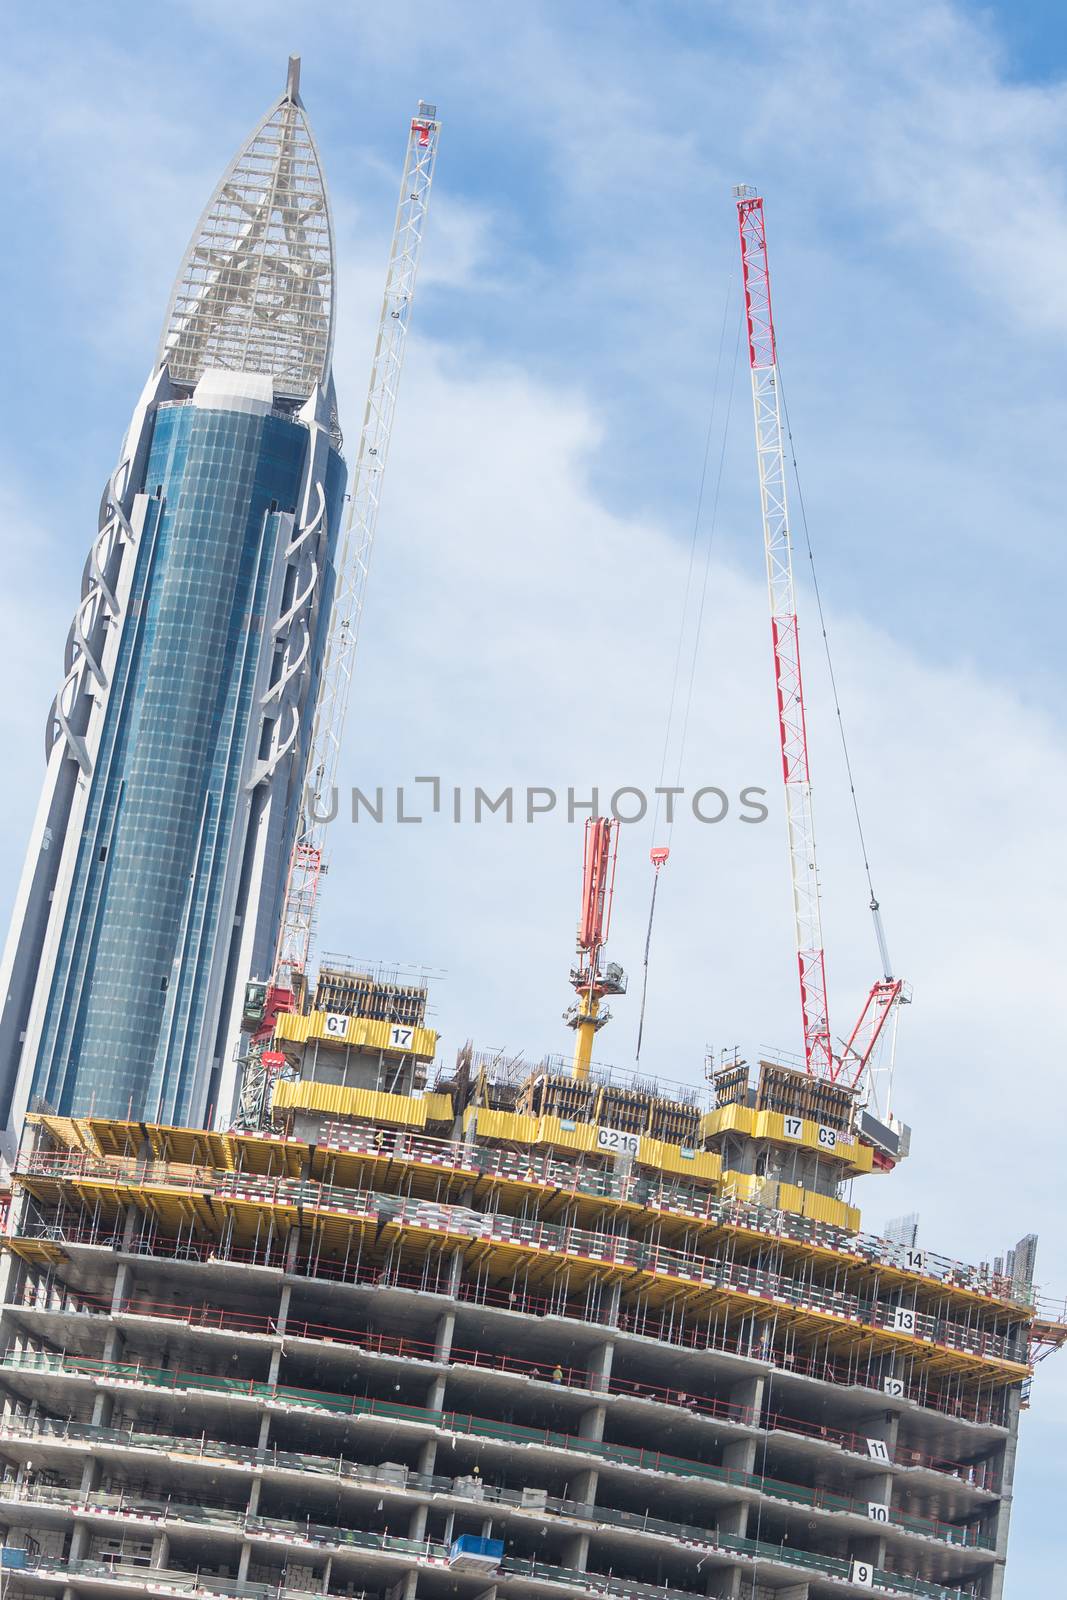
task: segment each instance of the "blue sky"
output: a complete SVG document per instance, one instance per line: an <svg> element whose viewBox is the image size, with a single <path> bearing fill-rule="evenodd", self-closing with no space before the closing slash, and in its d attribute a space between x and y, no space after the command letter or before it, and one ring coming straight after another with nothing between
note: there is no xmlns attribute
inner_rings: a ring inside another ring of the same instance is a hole
<svg viewBox="0 0 1067 1600"><path fill-rule="evenodd" d="M342 271L337 377L348 434L359 420L407 120L420 96L437 101L444 126L436 190L371 588L343 779L374 787L432 771L463 785L656 782L705 436L714 403L716 450L728 412L719 513L701 525L713 548L683 781L775 787L774 727L747 381L729 370L738 309L732 184L756 183L767 199L782 366L876 873L896 957L916 989L901 1037L896 1108L916 1129L911 1163L858 1200L870 1225L917 1208L929 1247L984 1260L1033 1227L1042 1235L1038 1272L1050 1291L1067 1288L1061 1167L1065 744L1062 689L1064 342L1067 335L1067 40L1060 10L1044 5L685 3L290 5L184 3L151 9L125 4L21 8L7 41L9 119L22 133L3 147L12 229L4 254L12 394L0 446L0 497L18 692L1 711L10 782L0 870L10 900L39 782L43 728L101 488L151 359L173 274L202 204L231 153L283 84L287 54L304 55L303 92L331 182ZM444 1057L465 1038L533 1055L562 1048L579 844L555 819L533 828L339 828L322 916L322 947L431 967ZM780 807L762 829L679 827L657 915L645 1064L671 1078L699 1079L706 1045L798 1047ZM843 1032L876 970L809 594L804 598L831 994ZM1008 1600L1053 1592L1067 1378L1049 1361L1024 1426ZM636 970L648 911L647 829L624 834L613 954ZM604 1059L633 1059L634 997L600 1039ZM727 360L715 384L725 304Z"/></svg>

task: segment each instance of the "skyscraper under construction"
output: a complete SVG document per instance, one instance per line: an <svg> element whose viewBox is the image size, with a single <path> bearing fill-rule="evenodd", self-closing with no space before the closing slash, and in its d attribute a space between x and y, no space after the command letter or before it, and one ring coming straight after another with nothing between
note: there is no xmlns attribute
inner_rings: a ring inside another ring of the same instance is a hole
<svg viewBox="0 0 1067 1600"><path fill-rule="evenodd" d="M313 901L286 892L335 586L349 581L334 555L344 476L332 390L333 249L325 185L291 65L287 87L220 181L183 261L154 367L107 490L47 734L48 774L4 962L3 1085L14 1159L0 1261L0 1600L183 1600L830 1600L867 1595L994 1600L1002 1595L1018 1427L1035 1356L1067 1340L1067 1326L1035 1305L1033 1239L978 1267L943 1255L910 1227L887 1238L863 1228L852 1190L907 1157L911 1135L863 1075L903 985L885 970L842 1052L827 1016L761 201L741 201L746 292L789 813L807 1062L732 1059L679 1083L596 1064L592 1046L626 974L604 964L617 844L606 818L587 825L570 1061L462 1051L441 1063L421 981L340 961L305 969ZM417 247L403 207L426 181L438 126L420 104L406 170L362 446L380 463L397 382L389 330L403 323ZM237 1096L240 1038L254 1092Z"/></svg>

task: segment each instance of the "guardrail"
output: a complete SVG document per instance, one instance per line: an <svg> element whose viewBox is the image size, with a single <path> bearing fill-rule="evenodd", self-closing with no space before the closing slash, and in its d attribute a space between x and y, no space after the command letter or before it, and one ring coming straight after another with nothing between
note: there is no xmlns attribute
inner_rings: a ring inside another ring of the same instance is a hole
<svg viewBox="0 0 1067 1600"><path fill-rule="evenodd" d="M812 1510L868 1517L868 1503L824 1490L651 1450L459 1413L442 1411L364 1396L348 1396L247 1379L121 1362L113 1362L44 1351L8 1351L0 1359L0 1370L76 1377L186 1393L223 1395L333 1415L378 1417L506 1443L529 1444L590 1454L616 1465L716 1482L730 1487L751 1490ZM903 1531L966 1547L989 1548L989 1540L975 1528L922 1517L890 1508L889 1523Z"/></svg>
<svg viewBox="0 0 1067 1600"><path fill-rule="evenodd" d="M41 1555L32 1557L21 1571L49 1579L83 1578L127 1586L136 1582L155 1594L229 1600L328 1600L337 1591L296 1589L285 1585L228 1579L176 1569L149 1569L131 1564L72 1560ZM697 1592L614 1579L605 1575L504 1556L498 1578L518 1578L618 1600L698 1600ZM804 1552L793 1547L720 1534L709 1550L849 1580L851 1562ZM889 1595L921 1596L926 1600L971 1600L975 1589L949 1588L921 1579L874 1569L873 1589ZM417 1565L443 1564L445 1558L412 1551L408 1556Z"/></svg>
<svg viewBox="0 0 1067 1600"><path fill-rule="evenodd" d="M821 1248L902 1272L933 1285L969 1290L986 1298L1026 1306L1029 1297L1015 1291L1010 1279L932 1252L911 1250L902 1244L861 1232L851 1232L792 1213L723 1198L683 1181L668 1182L640 1173L619 1174L581 1161L567 1161L546 1152L517 1152L352 1124L329 1123L317 1143L320 1149L416 1162L481 1177L508 1178L632 1204L714 1226L738 1228ZM145 1183L160 1179L170 1187L201 1188L206 1182L221 1196L264 1198L270 1203L316 1204L315 1196L333 1187L308 1180L268 1176L129 1157L99 1157L81 1152L32 1153L14 1175L58 1177L92 1176Z"/></svg>
<svg viewBox="0 0 1067 1600"><path fill-rule="evenodd" d="M847 1360L834 1359L827 1353L808 1356L780 1347L742 1322L735 1331L708 1320L692 1327L645 1310L621 1311L614 1322L559 1294L548 1297L532 1294L522 1285L511 1291L496 1290L483 1283L464 1280L453 1286L441 1271L413 1274L382 1266L304 1256L287 1263L286 1241L278 1235L251 1249L209 1240L147 1236L124 1242L120 1235L95 1225L82 1229L41 1224L37 1231L26 1231L18 1237L109 1249L158 1260L242 1265L313 1281L337 1282L356 1287L392 1288L537 1316L559 1316L616 1332L687 1348L739 1355L787 1374L869 1389L884 1403L882 1373L872 1374L852 1352ZM898 1397L960 1420L999 1427L1005 1426L1005 1403L999 1390L992 1399L951 1390L930 1390L925 1383L897 1377Z"/></svg>
<svg viewBox="0 0 1067 1600"><path fill-rule="evenodd" d="M317 1142L320 1149L418 1161L455 1167L482 1176L503 1176L677 1213L697 1221L744 1228L849 1255L946 1286L971 1290L986 1297L1027 1305L1027 1297L1016 1293L1011 1279L934 1252L923 1251L921 1270L914 1265L916 1251L900 1243L864 1232L855 1232L758 1204L721 1199L684 1180L669 1181L639 1173L617 1173L580 1160L566 1160L545 1152L518 1152L400 1132L383 1134L383 1130L336 1122L327 1124Z"/></svg>
<svg viewBox="0 0 1067 1600"><path fill-rule="evenodd" d="M127 1167L137 1183L211 1194L214 1199L243 1198L265 1206L302 1206L381 1227L391 1225L516 1246L535 1252L550 1252L601 1267L620 1266L777 1304L786 1301L799 1310L893 1333L981 1359L1025 1364L1025 1352L1017 1349L1024 1332L1022 1323L1007 1333L997 1333L918 1310L913 1290L908 1305L903 1290L887 1302L846 1292L785 1271L758 1267L606 1233L479 1212L468 1207L407 1198L365 1189L344 1189L301 1180L172 1167L169 1163L129 1163L126 1158L98 1158L74 1154L57 1162L51 1157L33 1156L25 1169L28 1176L110 1176L116 1180Z"/></svg>
<svg viewBox="0 0 1067 1600"><path fill-rule="evenodd" d="M520 1358L504 1352L452 1345L443 1359L433 1342L403 1336L287 1317L283 1321L270 1315L235 1312L216 1306L183 1306L129 1295L118 1300L77 1291L58 1292L55 1283L44 1296L28 1296L19 1303L23 1309L102 1317L117 1315L163 1319L190 1328L240 1335L311 1339L392 1358L508 1372L526 1379L541 1379L563 1387L657 1402L684 1409L688 1413L769 1431L792 1433L865 1456L869 1453L869 1436L791 1417L781 1411L759 1416L757 1409L679 1388L612 1376L606 1381L585 1369ZM989 1463L967 1463L897 1446L887 1454L892 1462L907 1467L920 1467L953 1476L974 1488L993 1489L996 1475Z"/></svg>
<svg viewBox="0 0 1067 1600"><path fill-rule="evenodd" d="M359 1470L342 1458L321 1458L163 1435L48 1421L19 1424L12 1417L0 1423L0 1437L10 1436L88 1439L170 1452L186 1444L191 1456L243 1460L251 1467L278 1465L328 1473L330 1477L364 1477L384 1488L391 1487L376 1468ZM585 1509L590 1519L668 1535L753 1560L763 1559L843 1578L849 1574L849 1562L783 1545L725 1535L712 1531L595 1507ZM923 1580L875 1570L875 1588L888 1593L925 1596L935 1600L962 1600L973 1591L933 1584ZM627 1600L630 1595L664 1593L647 1585L614 1583L594 1573L578 1573L579 1586ZM570 1569L505 1558L506 1568L518 1575L554 1580L553 1574L570 1582ZM456 1480L408 1472L405 1482L408 1486L429 1489L453 1489ZM521 1505L521 1494L482 1484L480 1497L494 1503ZM547 1497L546 1508L572 1518L583 1510L572 1502ZM253 1585L251 1589L229 1588L221 1592L253 1595L277 1593L274 1586ZM693 1600L688 1591L672 1591L687 1600Z"/></svg>

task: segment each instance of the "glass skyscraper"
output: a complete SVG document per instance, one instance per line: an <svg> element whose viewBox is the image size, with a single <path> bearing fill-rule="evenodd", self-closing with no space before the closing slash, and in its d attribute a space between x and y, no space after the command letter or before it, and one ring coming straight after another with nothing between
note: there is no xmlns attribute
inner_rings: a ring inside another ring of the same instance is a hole
<svg viewBox="0 0 1067 1600"><path fill-rule="evenodd" d="M46 724L47 771L0 973L0 1116L9 1148L27 1109L195 1124L230 1111L236 1084L244 980L270 970L299 812L333 590L333 557L346 485L331 372L334 317L334 251L329 203L317 150L298 93L298 62L291 62L287 87L225 172L200 219L178 273L156 358L106 490L66 648L64 677Z"/></svg>

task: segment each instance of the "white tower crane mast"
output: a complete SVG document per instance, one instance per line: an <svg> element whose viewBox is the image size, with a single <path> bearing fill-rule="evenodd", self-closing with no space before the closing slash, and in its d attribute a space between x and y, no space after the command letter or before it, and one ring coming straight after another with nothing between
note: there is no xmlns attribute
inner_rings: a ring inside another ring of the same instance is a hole
<svg viewBox="0 0 1067 1600"><path fill-rule="evenodd" d="M333 605L312 732L300 825L288 868L282 919L262 1021L253 1035L243 1076L237 1125L253 1129L261 1125L268 1106L271 1083L279 1061L267 1048L277 1013L291 1008L294 982L307 971L321 879L326 869L325 843L356 662L358 640L437 153L440 127L435 106L421 101L410 126L366 405L352 474L348 510L339 545Z"/></svg>
<svg viewBox="0 0 1067 1600"><path fill-rule="evenodd" d="M291 988L294 974L306 972L314 923L319 880L324 869L325 834L349 703L365 596L437 152L439 132L435 106L422 102L411 123L365 411L352 477L349 506L336 565L336 589L311 740L302 823L290 865L284 913L272 980L281 988Z"/></svg>

